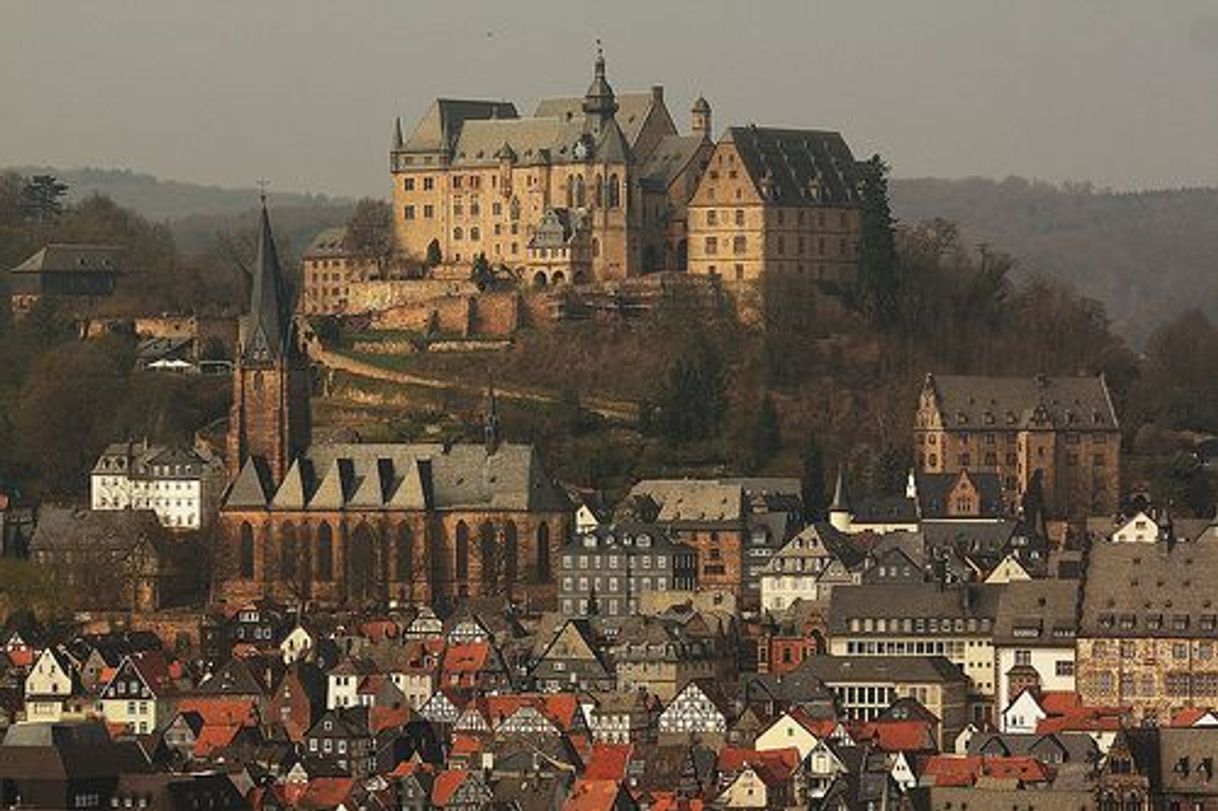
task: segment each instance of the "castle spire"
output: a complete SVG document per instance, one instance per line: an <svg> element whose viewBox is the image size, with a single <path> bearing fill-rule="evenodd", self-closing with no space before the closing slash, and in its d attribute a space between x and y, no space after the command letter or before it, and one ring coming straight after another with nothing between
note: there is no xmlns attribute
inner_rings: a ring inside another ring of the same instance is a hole
<svg viewBox="0 0 1218 811"><path fill-rule="evenodd" d="M604 55L599 38L597 44L597 54L594 66L594 78L586 93L583 105L583 110L588 118L595 118L598 123L602 123L614 116L618 110L618 104L613 90L607 81L606 76Z"/></svg>
<svg viewBox="0 0 1218 811"><path fill-rule="evenodd" d="M288 339L291 323L287 289L285 285L269 220L265 190L260 193L261 207L257 253L252 273L251 297L242 344L244 360L255 362L271 362L279 359L287 352L289 345Z"/></svg>
<svg viewBox="0 0 1218 811"><path fill-rule="evenodd" d="M395 117L395 121L393 141L393 150L401 150L404 145L404 140L401 125L401 118L400 117Z"/></svg>

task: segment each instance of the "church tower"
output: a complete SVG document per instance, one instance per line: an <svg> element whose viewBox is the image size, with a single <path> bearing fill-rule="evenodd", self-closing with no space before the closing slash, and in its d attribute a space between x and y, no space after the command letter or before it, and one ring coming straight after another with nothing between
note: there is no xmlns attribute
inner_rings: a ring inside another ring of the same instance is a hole
<svg viewBox="0 0 1218 811"><path fill-rule="evenodd" d="M230 478L234 478L250 459L254 459L261 469L277 485L296 456L307 447L310 439L309 382L307 360L301 351L293 321L291 296L280 266L263 195L256 260L253 268L249 311L240 323L228 441L228 462Z"/></svg>

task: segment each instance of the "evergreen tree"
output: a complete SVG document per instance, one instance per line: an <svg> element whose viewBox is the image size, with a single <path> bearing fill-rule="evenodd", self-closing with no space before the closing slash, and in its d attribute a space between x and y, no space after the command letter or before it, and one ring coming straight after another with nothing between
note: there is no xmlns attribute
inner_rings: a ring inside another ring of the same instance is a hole
<svg viewBox="0 0 1218 811"><path fill-rule="evenodd" d="M440 264L443 260L441 249L437 239L433 239L428 245L426 255L426 264L430 267L435 267Z"/></svg>
<svg viewBox="0 0 1218 811"><path fill-rule="evenodd" d="M805 516L809 519L822 519L828 506L823 454L815 437L811 437L806 445L802 454L802 494Z"/></svg>
<svg viewBox="0 0 1218 811"><path fill-rule="evenodd" d="M670 367L660 387L657 399L657 422L660 434L672 445L711 438L717 432L725 406L726 383L722 359L716 347L704 337L700 337L691 351L682 353Z"/></svg>
<svg viewBox="0 0 1218 811"><path fill-rule="evenodd" d="M754 419L752 427L751 450L754 466L760 468L781 450L782 442L780 420L771 395L768 390L763 397Z"/></svg>
<svg viewBox="0 0 1218 811"><path fill-rule="evenodd" d="M21 191L21 209L26 219L37 222L52 222L64 211L61 199L66 193L69 187L53 175L34 175L25 182Z"/></svg>
<svg viewBox="0 0 1218 811"><path fill-rule="evenodd" d="M895 222L889 204L887 176L889 169L879 155L874 155L861 165L861 225L858 280L855 296L856 305L873 324L883 330L891 327L898 313L898 262L894 230Z"/></svg>
<svg viewBox="0 0 1218 811"><path fill-rule="evenodd" d="M479 253L473 263L470 279L475 283L479 290L485 290L490 287L494 280L494 275L489 262L484 253Z"/></svg>

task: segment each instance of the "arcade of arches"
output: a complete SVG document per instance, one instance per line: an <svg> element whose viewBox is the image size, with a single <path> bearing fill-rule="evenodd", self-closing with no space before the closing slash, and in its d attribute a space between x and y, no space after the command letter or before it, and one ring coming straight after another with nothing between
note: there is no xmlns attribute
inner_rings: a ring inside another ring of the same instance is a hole
<svg viewBox="0 0 1218 811"><path fill-rule="evenodd" d="M553 574L567 526L564 514L453 514L335 513L286 516L257 512L224 514L224 541L218 563L219 597L233 602L269 597L292 602L305 601L339 605L365 605L390 600L426 602L469 596L500 596L549 604L554 596Z"/></svg>

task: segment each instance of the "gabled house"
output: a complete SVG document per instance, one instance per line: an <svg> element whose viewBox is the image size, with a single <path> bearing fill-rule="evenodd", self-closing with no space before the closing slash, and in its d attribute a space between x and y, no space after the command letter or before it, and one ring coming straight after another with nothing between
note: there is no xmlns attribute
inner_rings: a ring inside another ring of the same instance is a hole
<svg viewBox="0 0 1218 811"><path fill-rule="evenodd" d="M689 739L691 736L710 741L723 741L728 729L730 710L728 703L717 682L704 679L696 679L687 683L665 707L657 720L657 730L662 740L669 738Z"/></svg>
<svg viewBox="0 0 1218 811"><path fill-rule="evenodd" d="M610 665L602 655L590 622L586 620L571 619L562 624L531 666L530 675L538 689L547 690L580 689L585 690L611 690L615 683L615 675Z"/></svg>
<svg viewBox="0 0 1218 811"><path fill-rule="evenodd" d="M125 657L112 677L101 691L101 710L107 725L138 734L149 733L156 729L176 696L177 690L170 677L168 664L161 652L146 652Z"/></svg>
<svg viewBox="0 0 1218 811"><path fill-rule="evenodd" d="M25 679L24 686L26 721L58 721L63 718L66 700L81 691L74 663L64 649L53 646L44 649L33 663Z"/></svg>
<svg viewBox="0 0 1218 811"><path fill-rule="evenodd" d="M296 743L304 742L308 731L324 711L326 695L324 674L314 665L303 661L296 661L289 665L270 699L266 722L280 725L288 739Z"/></svg>
<svg viewBox="0 0 1218 811"><path fill-rule="evenodd" d="M328 767L343 775L360 778L372 773L375 767L374 737L370 720L370 710L367 706L327 710L306 734L307 749L306 760Z"/></svg>
<svg viewBox="0 0 1218 811"><path fill-rule="evenodd" d="M459 771L450 769L438 773L432 785L431 802L435 808L441 808L453 811L480 811L489 806L494 793L479 771Z"/></svg>

